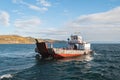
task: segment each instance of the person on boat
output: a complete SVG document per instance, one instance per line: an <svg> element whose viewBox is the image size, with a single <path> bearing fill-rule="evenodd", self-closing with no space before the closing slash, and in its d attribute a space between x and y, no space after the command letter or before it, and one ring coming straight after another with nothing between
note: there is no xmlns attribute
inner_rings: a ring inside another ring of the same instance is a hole
<svg viewBox="0 0 120 80"><path fill-rule="evenodd" d="M75 44L73 49L76 50L77 50L77 45Z"/></svg>

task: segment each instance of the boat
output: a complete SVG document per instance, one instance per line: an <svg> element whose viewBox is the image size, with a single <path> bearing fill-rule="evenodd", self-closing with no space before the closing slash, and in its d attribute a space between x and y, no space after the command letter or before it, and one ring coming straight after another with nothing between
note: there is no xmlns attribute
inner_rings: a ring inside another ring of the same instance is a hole
<svg viewBox="0 0 120 80"><path fill-rule="evenodd" d="M94 51L91 50L91 44L87 42L83 41L82 37L78 35L74 34L75 35L71 35L67 42L68 46L65 47L67 48L54 48L52 44L51 43L51 47L48 47L46 42L40 42L36 39L35 38L36 42L36 45L35 52L39 53L37 55L37 56L43 58L51 58L56 59L67 58L76 57L84 55L90 54Z"/></svg>

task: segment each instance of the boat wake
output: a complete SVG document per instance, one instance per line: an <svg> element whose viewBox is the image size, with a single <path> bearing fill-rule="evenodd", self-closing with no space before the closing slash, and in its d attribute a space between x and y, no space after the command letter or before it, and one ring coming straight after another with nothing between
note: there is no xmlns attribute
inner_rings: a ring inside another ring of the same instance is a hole
<svg viewBox="0 0 120 80"><path fill-rule="evenodd" d="M5 74L0 76L0 80L12 78L14 76L11 74Z"/></svg>
<svg viewBox="0 0 120 80"><path fill-rule="evenodd" d="M90 55L86 55L84 59L85 61L89 61L93 60L93 57Z"/></svg>

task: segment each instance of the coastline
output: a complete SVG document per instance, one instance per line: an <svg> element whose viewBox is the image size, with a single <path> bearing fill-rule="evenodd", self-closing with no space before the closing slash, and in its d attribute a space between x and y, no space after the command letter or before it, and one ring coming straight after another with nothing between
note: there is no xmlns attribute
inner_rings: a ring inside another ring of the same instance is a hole
<svg viewBox="0 0 120 80"><path fill-rule="evenodd" d="M62 41L49 39L42 39L38 38L40 39L31 37L25 37L17 35L0 35L0 44L35 44L35 42L36 44L35 39L38 39L39 42L53 42L51 43L58 42L64 42Z"/></svg>

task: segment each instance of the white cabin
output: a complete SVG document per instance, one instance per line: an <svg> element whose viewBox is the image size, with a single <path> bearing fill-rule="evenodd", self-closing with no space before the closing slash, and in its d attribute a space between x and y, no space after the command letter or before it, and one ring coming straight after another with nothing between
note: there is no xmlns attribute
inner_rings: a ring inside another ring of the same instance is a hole
<svg viewBox="0 0 120 80"><path fill-rule="evenodd" d="M71 35L70 39L68 39L68 48L78 50L90 50L90 43L88 43L84 41L83 40L81 36L75 35Z"/></svg>

